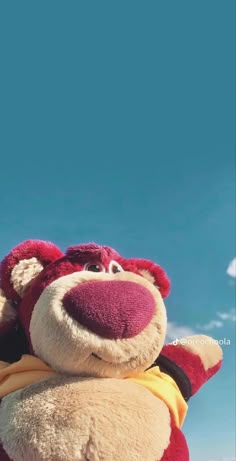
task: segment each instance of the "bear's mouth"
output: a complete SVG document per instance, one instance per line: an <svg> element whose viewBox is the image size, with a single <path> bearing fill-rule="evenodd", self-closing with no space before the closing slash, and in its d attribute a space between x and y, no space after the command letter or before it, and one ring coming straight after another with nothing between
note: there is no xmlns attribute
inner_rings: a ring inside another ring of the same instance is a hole
<svg viewBox="0 0 236 461"><path fill-rule="evenodd" d="M128 359L130 360L122 361L109 361L99 356L95 353L92 353L91 356L102 362L103 362L111 366L120 367L124 368L122 367L130 366L134 360L136 364L137 358L137 356L130 358Z"/></svg>
<svg viewBox="0 0 236 461"><path fill-rule="evenodd" d="M104 362L110 365L114 365L116 363L111 361L106 360L103 358L94 353L93 353L90 355L94 357L98 360Z"/></svg>
<svg viewBox="0 0 236 461"><path fill-rule="evenodd" d="M96 354L94 353L90 354L97 359L100 360L104 360Z"/></svg>
<svg viewBox="0 0 236 461"><path fill-rule="evenodd" d="M106 360L101 357L93 352L92 352L91 356L94 357L96 358L94 359L101 360L99 361L104 362L108 364L108 365L119 366L123 366L121 367L128 365L130 363L130 359L126 361L122 362L118 362Z"/></svg>

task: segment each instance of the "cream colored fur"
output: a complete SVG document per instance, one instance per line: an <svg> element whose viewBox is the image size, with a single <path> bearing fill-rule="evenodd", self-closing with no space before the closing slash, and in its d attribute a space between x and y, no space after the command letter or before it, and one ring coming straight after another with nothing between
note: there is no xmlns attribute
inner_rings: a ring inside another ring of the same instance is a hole
<svg viewBox="0 0 236 461"><path fill-rule="evenodd" d="M184 348L190 352L199 356L201 360L206 371L210 368L216 365L223 357L223 353L221 347L211 337L204 335L194 335L183 338L180 342Z"/></svg>
<svg viewBox="0 0 236 461"><path fill-rule="evenodd" d="M165 403L143 387L133 382L120 378L130 375L132 371L143 371L151 365L158 355L163 345L166 332L166 312L162 298L147 270L142 273L143 277L129 272L123 272L112 274L81 271L60 278L53 282L43 291L34 308L30 324L31 341L36 354L53 368L65 374L30 385L3 398L0 407L0 440L9 457L14 461L160 461L170 441L170 413ZM123 280L140 284L149 290L155 302L155 310L153 318L147 327L135 337L116 341L102 338L88 330L70 317L63 306L63 296L72 288L81 283L102 281ZM200 356L206 370L217 363L222 357L221 349L206 336L185 337L183 347ZM22 296L29 283L42 270L42 266L34 257L18 264L12 271L12 280L15 290ZM0 322L15 317L15 312L0 291ZM94 352L101 360L93 356Z"/></svg>
<svg viewBox="0 0 236 461"><path fill-rule="evenodd" d="M26 289L29 284L43 269L43 265L34 257L33 258L22 260L14 267L11 273L11 281L16 292L22 297Z"/></svg>
<svg viewBox="0 0 236 461"><path fill-rule="evenodd" d="M139 271L145 279L149 281L150 283L154 284L155 280L154 276L147 270L145 269L139 269Z"/></svg>
<svg viewBox="0 0 236 461"><path fill-rule="evenodd" d="M157 461L161 459L164 451L169 444L170 436L170 417L169 412L165 404L141 386L125 380L107 379L84 379L72 378L53 378L27 387L4 398L0 410L0 436L4 448L12 460L17 461Z"/></svg>
<svg viewBox="0 0 236 461"><path fill-rule="evenodd" d="M63 372L85 376L116 377L125 377L133 370L142 371L152 364L162 348L166 331L166 313L164 304L158 289L141 276L128 272L121 272L116 274L94 273L83 271L63 276L47 286L41 295L34 308L30 325L30 332L33 349L37 355L55 369ZM105 339L88 330L70 317L64 308L62 301L65 293L78 284L94 280L92 281L127 280L145 286L151 293L155 302L155 313L150 323L141 333L132 338L116 340ZM102 360L97 359L92 353L98 355Z"/></svg>
<svg viewBox="0 0 236 461"><path fill-rule="evenodd" d="M6 298L2 290L0 288L0 325L15 319L16 317L16 313L15 309L14 309Z"/></svg>

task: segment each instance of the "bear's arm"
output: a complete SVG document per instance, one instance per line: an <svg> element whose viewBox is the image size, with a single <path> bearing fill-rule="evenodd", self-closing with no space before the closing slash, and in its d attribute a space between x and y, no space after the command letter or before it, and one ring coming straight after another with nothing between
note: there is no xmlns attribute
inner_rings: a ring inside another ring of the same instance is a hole
<svg viewBox="0 0 236 461"><path fill-rule="evenodd" d="M221 348L216 341L209 337L204 335L194 335L177 340L173 343L165 345L162 350L154 365L159 366L162 371L169 374L176 382L180 389L186 401L187 400L198 391L200 387L216 373L217 373L221 366L223 354Z"/></svg>

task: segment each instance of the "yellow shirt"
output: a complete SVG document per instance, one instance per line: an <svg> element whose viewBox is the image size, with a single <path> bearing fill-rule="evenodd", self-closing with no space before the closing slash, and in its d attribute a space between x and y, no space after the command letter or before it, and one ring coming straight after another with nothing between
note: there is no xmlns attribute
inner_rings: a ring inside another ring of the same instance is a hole
<svg viewBox="0 0 236 461"><path fill-rule="evenodd" d="M4 397L10 393L23 388L28 385L32 384L44 379L58 375L59 374L48 366L40 359L31 355L23 355L21 359L17 362L10 364L7 362L0 361L0 399ZM133 381L149 390L156 396L165 402L171 413L178 428L182 426L187 410L187 405L178 387L173 379L168 375L160 371L159 367L153 367L153 368L145 372L135 374L125 379Z"/></svg>
<svg viewBox="0 0 236 461"><path fill-rule="evenodd" d="M28 385L32 384L44 379L57 375L58 374L48 366L40 359L31 355L23 355L20 360L12 364L10 364L7 362L0 361L0 399L4 397L10 393L23 388Z"/></svg>
<svg viewBox="0 0 236 461"><path fill-rule="evenodd" d="M156 366L147 371L140 373L135 374L126 379L131 380L144 387L150 391L156 396L165 402L175 422L176 426L180 428L184 421L187 412L188 406L181 393L179 388L173 379L168 375L160 371L160 367Z"/></svg>

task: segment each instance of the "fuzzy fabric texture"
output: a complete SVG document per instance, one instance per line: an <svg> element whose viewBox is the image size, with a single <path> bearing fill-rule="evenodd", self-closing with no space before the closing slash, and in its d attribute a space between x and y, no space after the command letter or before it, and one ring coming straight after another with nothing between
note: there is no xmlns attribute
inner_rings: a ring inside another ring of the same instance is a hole
<svg viewBox="0 0 236 461"><path fill-rule="evenodd" d="M85 264L89 262L92 263L101 263L107 270L111 260L119 259L120 255L113 249L107 246L102 246L95 243L91 243L89 244L85 244L73 246L69 247L66 251L66 255L70 261L76 262L83 266Z"/></svg>
<svg viewBox="0 0 236 461"><path fill-rule="evenodd" d="M166 332L166 313L164 304L159 292L152 284L138 275L127 272L121 272L117 274L93 273L86 271L80 271L61 277L45 288L35 306L30 321L29 334L33 352L57 371L84 376L111 377L125 377L133 371L143 371L151 365L162 348ZM134 337L115 340L102 337L81 325L69 315L63 305L64 296L74 287L93 281L97 283L116 280L118 282L127 281L135 283L149 290L155 302L155 310L152 319L143 331Z"/></svg>
<svg viewBox="0 0 236 461"><path fill-rule="evenodd" d="M123 281L109 280L111 281L89 282L80 284L66 293L63 299L63 305L68 313L73 318L93 332L104 338L117 339L130 338L135 336L142 332L151 321L155 310L155 301L149 290L140 284L129 281Z"/></svg>
<svg viewBox="0 0 236 461"><path fill-rule="evenodd" d="M58 375L55 371L48 366L40 359L31 355L23 355L19 361L12 364L0 361L0 399L14 392L27 386L53 376ZM125 379L134 382L147 389L154 395L165 403L168 408L177 427L181 427L187 412L187 405L178 387L173 379L166 374L160 371L159 367L155 367L145 372L132 374Z"/></svg>
<svg viewBox="0 0 236 461"><path fill-rule="evenodd" d="M191 384L191 395L193 395L199 390L202 385L218 372L221 367L223 356L221 347L209 337L204 335L193 335L195 336L185 337L183 341L176 345L171 344L163 346L162 353L163 356L169 358L172 362L177 363L180 368L184 371Z"/></svg>
<svg viewBox="0 0 236 461"><path fill-rule="evenodd" d="M27 386L34 383L55 375L58 374L38 358L31 355L23 355L20 360L12 364L6 362L0 361L0 400L4 397L17 390L22 389Z"/></svg>
<svg viewBox="0 0 236 461"><path fill-rule="evenodd" d="M189 452L186 440L184 435L178 427L177 428L172 418L171 420L171 432L170 441L168 446L164 452L162 457L160 461L190 461Z"/></svg>
<svg viewBox="0 0 236 461"><path fill-rule="evenodd" d="M14 461L121 461L129 459L129 461L157 461L162 459L164 451L168 447L171 435L170 414L164 403L141 386L127 380L62 378L58 377L43 381L11 394L3 399L0 409L0 437L4 448Z"/></svg>
<svg viewBox="0 0 236 461"><path fill-rule="evenodd" d="M54 244L50 242L46 242L38 240L27 240L14 248L3 260L0 267L0 272L1 286L7 298L14 300L19 300L20 298L12 283L11 275L13 270L18 264L20 261L29 259L34 258L43 265L43 267L62 256L62 252Z"/></svg>
<svg viewBox="0 0 236 461"><path fill-rule="evenodd" d="M171 377L164 373L160 371L160 367L154 367L148 371L141 373L133 374L129 379L144 387L165 403L169 410L174 422L174 425L179 428L182 426L186 416L188 407L186 402L183 397L180 390L175 382Z"/></svg>
<svg viewBox="0 0 236 461"><path fill-rule="evenodd" d="M11 275L11 282L15 290L21 298L22 298L27 287L32 281L43 269L43 266L35 257L24 260L22 260L17 264L16 264L12 270Z"/></svg>
<svg viewBox="0 0 236 461"><path fill-rule="evenodd" d="M51 242L29 240L15 247L4 259L0 267L0 360L16 361L20 359L22 353L32 353L36 361L43 360L45 369L37 371L37 376L30 374L32 370L19 370L19 378L25 387L21 389L12 381L12 392L4 394L0 407L0 461L125 461L189 461L188 449L184 436L179 428L185 416L186 400L220 369L222 358L221 348L207 337L194 336L185 339L184 343L163 346L166 332L167 317L163 300L170 292L170 282L165 272L160 266L149 260L124 258L111 248L93 243L69 247L65 255ZM153 363L157 364L160 355L160 368L153 368L145 372ZM43 378L39 382L25 381L25 371L32 380ZM50 377L50 368L61 376ZM168 376L164 378L161 367L166 367L164 371ZM11 377L4 373L6 381Z"/></svg>
<svg viewBox="0 0 236 461"><path fill-rule="evenodd" d="M166 273L162 267L158 265L151 261L142 259L135 258L129 259L120 258L118 261L122 266L124 270L138 273L156 286L159 290L163 298L167 297L170 293L171 286L170 281Z"/></svg>

